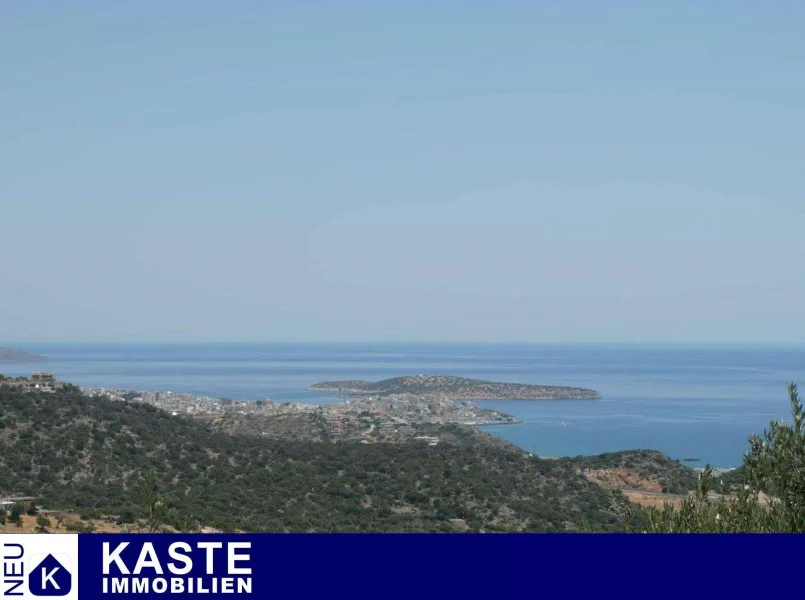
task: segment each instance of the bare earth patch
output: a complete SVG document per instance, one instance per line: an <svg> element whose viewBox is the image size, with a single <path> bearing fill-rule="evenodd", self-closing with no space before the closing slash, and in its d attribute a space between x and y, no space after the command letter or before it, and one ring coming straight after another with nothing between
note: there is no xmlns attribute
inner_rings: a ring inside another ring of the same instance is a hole
<svg viewBox="0 0 805 600"><path fill-rule="evenodd" d="M620 467L609 469L584 469L579 472L589 480L600 485L605 488L619 490L629 501L642 506L662 509L666 503L679 508L686 496L682 495L662 493L663 486L657 479L641 475L627 468Z"/></svg>
<svg viewBox="0 0 805 600"><path fill-rule="evenodd" d="M684 496L635 490L620 490L630 502L646 507L661 509L668 503L676 508L679 508L686 497Z"/></svg>

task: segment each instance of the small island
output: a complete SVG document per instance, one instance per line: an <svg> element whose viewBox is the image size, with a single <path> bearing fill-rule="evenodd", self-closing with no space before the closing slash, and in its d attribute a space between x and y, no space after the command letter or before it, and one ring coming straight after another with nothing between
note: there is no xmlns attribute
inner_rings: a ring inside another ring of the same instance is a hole
<svg viewBox="0 0 805 600"><path fill-rule="evenodd" d="M444 375L427 375L422 374L382 380L378 382L356 381L328 381L315 384L307 388L312 391L327 391L353 395L424 394L438 394L454 400L516 399L521 400L554 399L597 399L601 397L598 391L583 388L494 382Z"/></svg>
<svg viewBox="0 0 805 600"><path fill-rule="evenodd" d="M45 360L45 357L37 354L30 353L21 349L13 348L0 347L0 362L41 362Z"/></svg>

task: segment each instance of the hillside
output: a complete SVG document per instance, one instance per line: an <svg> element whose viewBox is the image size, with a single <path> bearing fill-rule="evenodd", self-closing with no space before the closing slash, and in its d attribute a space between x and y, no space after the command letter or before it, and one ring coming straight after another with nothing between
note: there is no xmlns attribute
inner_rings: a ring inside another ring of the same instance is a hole
<svg viewBox="0 0 805 600"><path fill-rule="evenodd" d="M331 381L314 384L309 389L315 391L332 391L351 394L441 394L453 399L479 400L484 399L521 399L525 400L538 399L593 399L601 397L597 391L582 388L494 382L443 375L417 375L388 379L377 382L357 381Z"/></svg>
<svg viewBox="0 0 805 600"><path fill-rule="evenodd" d="M228 531L443 531L467 528L471 531L566 531L583 522L598 530L614 530L617 520L608 512L612 498L603 488L580 475L570 463L536 459L508 446L450 444L328 443L300 442L230 435L200 420L172 416L147 405L90 398L71 385L49 394L28 394L9 388L0 388L0 494L36 495L47 509L75 510L88 516L117 515L122 523L145 516L144 473L153 469L158 487L171 508L165 522L183 530L198 524Z"/></svg>
<svg viewBox="0 0 805 600"><path fill-rule="evenodd" d="M560 461L576 468L589 479L609 488L624 490L637 490L668 494L685 494L696 487L697 474L695 470L672 459L659 451L651 450L628 450L592 456L559 459Z"/></svg>
<svg viewBox="0 0 805 600"><path fill-rule="evenodd" d="M314 414L266 416L259 414L246 414L231 413L206 419L212 427L231 435L257 436L263 438L288 441L321 442L331 442L336 441L328 429L327 424ZM417 438L425 437L436 440L440 443L454 444L472 447L482 445L498 447L521 452L516 446L500 438L494 436L473 426L454 424L416 423L407 425L405 432L392 428L379 427L366 431L348 431L337 439L340 442L358 442L366 440L375 443L391 443L398 444L415 442Z"/></svg>
<svg viewBox="0 0 805 600"><path fill-rule="evenodd" d="M0 362L41 362L45 360L45 357L37 354L30 353L20 349L4 347L0 347Z"/></svg>

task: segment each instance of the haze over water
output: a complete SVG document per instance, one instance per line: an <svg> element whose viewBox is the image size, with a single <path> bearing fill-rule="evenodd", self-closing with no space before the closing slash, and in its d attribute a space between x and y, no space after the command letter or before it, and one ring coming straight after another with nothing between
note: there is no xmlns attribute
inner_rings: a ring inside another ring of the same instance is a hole
<svg viewBox="0 0 805 600"><path fill-rule="evenodd" d="M593 454L624 449L654 448L677 458L699 458L694 467L708 462L720 468L739 465L750 434L762 432L770 420L788 417L787 382L805 382L805 346L773 347L715 347L501 344L281 344L197 344L177 345L119 344L26 344L23 348L48 356L47 363L0 364L0 372L23 375L42 368L54 371L59 379L86 386L179 391L209 396L321 403L336 401L332 396L305 390L310 384L327 379L378 379L421 373L438 373L499 381L588 387L601 391L603 399L595 401L485 401L480 404L518 416L523 424L485 427L488 431L542 456Z"/></svg>

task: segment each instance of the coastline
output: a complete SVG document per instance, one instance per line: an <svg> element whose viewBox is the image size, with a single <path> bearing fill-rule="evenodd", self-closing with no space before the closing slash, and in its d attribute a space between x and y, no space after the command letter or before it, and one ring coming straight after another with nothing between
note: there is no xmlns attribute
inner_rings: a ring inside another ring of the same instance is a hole
<svg viewBox="0 0 805 600"><path fill-rule="evenodd" d="M102 395L121 401L142 401L156 406L173 414L207 418L211 416L229 414L253 414L279 417L292 415L321 414L326 420L337 422L345 419L345 412L358 412L364 409L373 414L377 406L365 406L366 401L371 403L379 399L364 394L352 395L347 393L333 394L342 401L325 404L302 402L274 402L270 400L225 399L170 391L139 391L81 387L82 391L93 396ZM579 456L592 456L634 449L629 447L620 447L597 451L545 456L528 449L528 445L489 429L503 425L522 425L526 423L525 419L501 410L482 407L474 402L505 402L509 399L499 399L453 400L443 397L406 394L409 401L425 402L437 400L451 404L468 405L483 412L490 411L494 416L488 420L420 420L411 422L434 425L457 425L470 427L504 442L513 444L529 455L548 460L557 460ZM712 472L717 475L734 471L737 467L713 467ZM386 422L398 426L407 422L393 417ZM703 466L686 464L699 473L705 470ZM510 400L516 404L521 404L519 400ZM386 420L385 412L381 412L383 420Z"/></svg>
<svg viewBox="0 0 805 600"><path fill-rule="evenodd" d="M700 457L702 462L689 465L700 469L705 463L726 467L739 466L749 436L788 414L788 404L782 392L788 379L805 381L805 346L776 344L765 347L740 343L728 348L696 345L606 344L439 344L189 343L58 343L14 344L4 344L47 355L47 364L3 363L0 370L11 376L27 376L40 369L53 371L59 379L86 386L143 390L175 390L216 397L259 399L319 404L343 400L326 393L304 391L309 384L332 378L376 380L429 369L488 380L554 382L602 390L605 400L599 403L508 401L482 401L478 404L514 415L524 423L508 428L481 427L528 450L534 445L551 454L572 456L597 454L624 448L657 448L674 457ZM707 372L687 368L691 362L711 365ZM569 422L569 428L558 429L561 420Z"/></svg>

